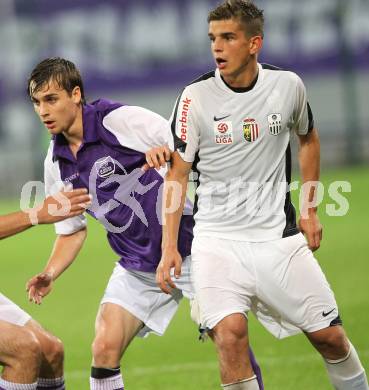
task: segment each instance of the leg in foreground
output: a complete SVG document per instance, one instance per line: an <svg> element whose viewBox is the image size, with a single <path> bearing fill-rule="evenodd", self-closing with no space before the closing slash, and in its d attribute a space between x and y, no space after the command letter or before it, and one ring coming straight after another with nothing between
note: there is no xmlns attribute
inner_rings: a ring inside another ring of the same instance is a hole
<svg viewBox="0 0 369 390"><path fill-rule="evenodd" d="M41 363L38 381L37 389L50 390L65 390L63 371L64 357L64 348L62 342L56 337L42 328L40 324L33 320L31 320L24 326L33 332L40 343L41 349Z"/></svg>
<svg viewBox="0 0 369 390"><path fill-rule="evenodd" d="M93 365L91 371L90 386L91 390L124 390L123 378L120 369L120 361L124 352L132 340L143 326L143 323L126 310L119 306L111 303L104 303L100 308L96 321L95 337L92 348L93 356Z"/></svg>
<svg viewBox="0 0 369 390"><path fill-rule="evenodd" d="M327 369L329 378L335 389L340 390L369 390L366 374L355 349L346 336L342 326L333 326L314 332L306 334L308 338L315 348L319 351L323 358Z"/></svg>
<svg viewBox="0 0 369 390"><path fill-rule="evenodd" d="M35 390L37 385L37 380L41 363L41 346L34 334L25 327L12 324L4 321L0 321L0 360L4 368L0 380L0 390Z"/></svg>
<svg viewBox="0 0 369 390"><path fill-rule="evenodd" d="M257 378L253 369L250 359L247 325L248 325L246 317L242 314L236 314L232 314L226 317L217 324L212 331L213 335L213 339L217 347L222 387L228 390L260 390ZM245 360L245 351L248 353Z"/></svg>

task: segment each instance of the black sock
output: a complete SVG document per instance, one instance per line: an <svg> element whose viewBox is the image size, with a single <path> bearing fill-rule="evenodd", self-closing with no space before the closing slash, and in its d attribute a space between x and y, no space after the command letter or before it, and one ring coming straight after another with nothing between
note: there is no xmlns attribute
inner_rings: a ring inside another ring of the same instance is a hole
<svg viewBox="0 0 369 390"><path fill-rule="evenodd" d="M107 368L91 367L91 377L97 379L103 379L118 375L119 373L120 375L120 367L114 368Z"/></svg>

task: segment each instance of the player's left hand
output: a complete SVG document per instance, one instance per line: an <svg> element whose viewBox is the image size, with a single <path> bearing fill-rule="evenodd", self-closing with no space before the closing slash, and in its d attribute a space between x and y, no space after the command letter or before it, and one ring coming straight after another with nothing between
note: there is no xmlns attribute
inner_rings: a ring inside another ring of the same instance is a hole
<svg viewBox="0 0 369 390"><path fill-rule="evenodd" d="M307 240L309 248L313 251L315 251L320 248L320 243L322 239L322 226L320 222L319 218L316 212L312 211L313 212L309 212L308 217L306 218L301 217L299 221L299 227L301 231L305 236Z"/></svg>
<svg viewBox="0 0 369 390"><path fill-rule="evenodd" d="M151 168L160 169L161 167L165 167L167 162L170 161L171 156L171 152L168 145L166 144L158 147L155 147L151 149L145 153L146 160L146 164L141 168L145 171L146 171Z"/></svg>
<svg viewBox="0 0 369 390"><path fill-rule="evenodd" d="M165 294L170 294L172 290L176 288L176 286L172 279L171 274L171 270L174 269L174 275L177 280L181 274L182 258L180 254L177 249L164 249L163 251L161 260L157 268L156 275L156 281L158 285Z"/></svg>
<svg viewBox="0 0 369 390"><path fill-rule="evenodd" d="M50 292L52 288L53 280L51 273L47 272L43 272L36 275L29 280L26 285L26 289L28 293L28 297L29 301L39 305L41 304L43 298Z"/></svg>

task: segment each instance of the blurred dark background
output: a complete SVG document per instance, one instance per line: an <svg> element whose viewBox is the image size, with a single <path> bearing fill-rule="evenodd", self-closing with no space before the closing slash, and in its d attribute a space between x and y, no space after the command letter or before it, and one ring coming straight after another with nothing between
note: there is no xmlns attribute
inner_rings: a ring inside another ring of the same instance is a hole
<svg viewBox="0 0 369 390"><path fill-rule="evenodd" d="M208 0L84 0L0 0L0 197L19 197L22 186L29 180L42 180L42 164L48 141L47 132L39 122L25 91L28 74L39 61L50 56L61 56L72 60L80 68L89 101L101 96L136 105L142 105L169 118L176 96L184 85L214 67L210 54L206 19L208 11L216 2ZM333 167L369 163L369 0L255 0L256 4L265 10L266 23L264 47L260 62L267 62L298 73L304 79L322 142L322 167Z"/></svg>

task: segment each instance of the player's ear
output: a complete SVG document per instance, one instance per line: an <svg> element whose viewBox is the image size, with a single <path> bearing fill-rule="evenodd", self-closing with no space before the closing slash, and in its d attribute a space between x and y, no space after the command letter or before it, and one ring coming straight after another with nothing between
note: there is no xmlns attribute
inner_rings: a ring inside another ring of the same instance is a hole
<svg viewBox="0 0 369 390"><path fill-rule="evenodd" d="M262 47L263 43L263 38L260 36L253 36L255 37L251 37L249 42L250 54L258 54Z"/></svg>
<svg viewBox="0 0 369 390"><path fill-rule="evenodd" d="M75 104L80 104L81 102L82 97L81 96L81 91L79 86L75 86L73 90L72 91L71 95L72 99Z"/></svg>

